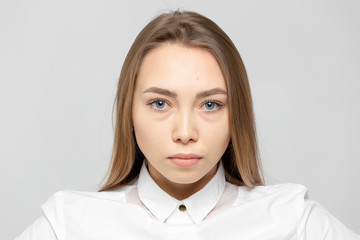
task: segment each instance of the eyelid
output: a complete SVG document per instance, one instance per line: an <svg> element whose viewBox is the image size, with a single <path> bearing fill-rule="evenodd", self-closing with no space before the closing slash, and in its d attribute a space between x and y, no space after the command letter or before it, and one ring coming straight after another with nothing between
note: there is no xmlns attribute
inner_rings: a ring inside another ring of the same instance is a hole
<svg viewBox="0 0 360 240"><path fill-rule="evenodd" d="M225 105L226 104L222 103L219 101L211 99L206 99L208 100L203 101L201 105L202 108L206 103L212 102L210 103L214 103L218 106L213 110L205 110L205 112L209 113L213 113L218 111L222 109Z"/></svg>
<svg viewBox="0 0 360 240"><path fill-rule="evenodd" d="M170 108L171 106L171 105L168 100L167 100L163 98L155 98L150 100L145 104L149 106L152 110L160 112L164 112L167 110L165 109L158 109L153 107L153 105L154 103L160 101L164 101Z"/></svg>
<svg viewBox="0 0 360 240"><path fill-rule="evenodd" d="M225 104L220 101L212 99L207 99L203 101L200 106L203 108L205 104L210 102L216 104L216 108L213 110L204 110L204 112L211 113L217 112L218 111L222 109L226 104ZM168 100L158 97L160 98L154 98L146 102L146 106L147 104L152 110L160 112L166 112L167 110L166 108L162 109L160 109L153 107L153 104L157 102L158 101L164 101L169 107L173 107L172 106Z"/></svg>

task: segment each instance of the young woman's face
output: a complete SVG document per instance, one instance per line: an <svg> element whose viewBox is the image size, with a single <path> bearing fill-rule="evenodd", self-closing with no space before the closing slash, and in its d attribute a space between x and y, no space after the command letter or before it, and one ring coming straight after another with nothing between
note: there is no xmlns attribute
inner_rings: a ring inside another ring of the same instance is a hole
<svg viewBox="0 0 360 240"><path fill-rule="evenodd" d="M132 117L136 139L139 147L148 161L148 167L150 174L155 181L164 187L176 184L193 184L199 182L209 181L216 172L217 164L228 146L230 137L227 100L227 91L224 78L216 60L208 51L200 48L192 48L168 43L154 49L145 56L139 73L134 91Z"/></svg>

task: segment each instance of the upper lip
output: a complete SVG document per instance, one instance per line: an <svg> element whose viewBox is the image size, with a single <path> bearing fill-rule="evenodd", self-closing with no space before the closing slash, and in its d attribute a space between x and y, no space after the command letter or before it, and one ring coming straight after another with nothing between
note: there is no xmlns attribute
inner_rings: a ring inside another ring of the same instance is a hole
<svg viewBox="0 0 360 240"><path fill-rule="evenodd" d="M183 153L177 153L179 154L175 154L171 156L168 157L171 158L176 158L187 159L202 158L202 156L195 154L191 153L187 154Z"/></svg>

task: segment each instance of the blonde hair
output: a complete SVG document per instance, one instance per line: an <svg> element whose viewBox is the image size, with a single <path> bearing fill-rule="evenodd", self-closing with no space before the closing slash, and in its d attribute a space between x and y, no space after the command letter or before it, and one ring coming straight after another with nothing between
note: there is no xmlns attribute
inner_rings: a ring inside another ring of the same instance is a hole
<svg viewBox="0 0 360 240"><path fill-rule="evenodd" d="M111 163L106 180L100 191L111 189L118 186L126 184L137 178L144 159L144 156L137 145L131 124L132 101L135 83L144 56L153 49L165 43L177 43L185 46L203 48L210 52L218 62L226 82L228 93L230 135L230 142L222 158L225 174L227 181L237 185L245 185L252 188L258 185L263 185L263 179L257 144L255 122L249 83L244 64L235 46L227 35L214 22L200 14L188 11L175 11L158 16L154 19L139 33L129 51L122 68L119 79L117 93L115 101L116 113L115 135Z"/></svg>

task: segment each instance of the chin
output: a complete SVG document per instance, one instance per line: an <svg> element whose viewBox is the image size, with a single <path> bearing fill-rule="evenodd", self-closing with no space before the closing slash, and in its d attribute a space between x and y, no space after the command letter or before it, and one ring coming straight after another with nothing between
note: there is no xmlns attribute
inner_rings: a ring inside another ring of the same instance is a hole
<svg viewBox="0 0 360 240"><path fill-rule="evenodd" d="M201 176L189 176L187 177L183 176L178 178L171 177L173 178L169 178L167 179L175 183L180 184L192 184L197 182L203 177Z"/></svg>

